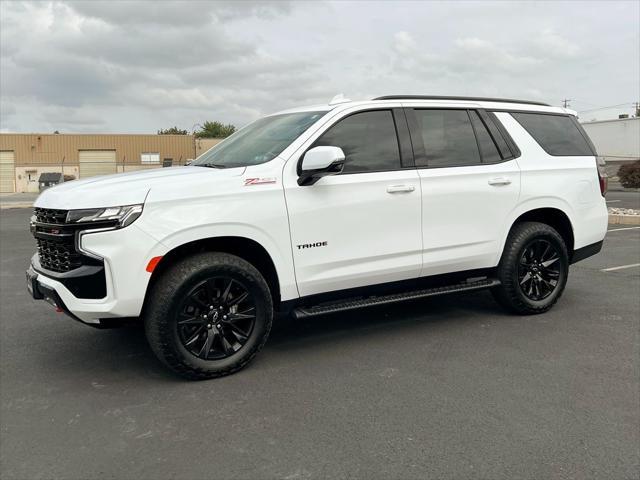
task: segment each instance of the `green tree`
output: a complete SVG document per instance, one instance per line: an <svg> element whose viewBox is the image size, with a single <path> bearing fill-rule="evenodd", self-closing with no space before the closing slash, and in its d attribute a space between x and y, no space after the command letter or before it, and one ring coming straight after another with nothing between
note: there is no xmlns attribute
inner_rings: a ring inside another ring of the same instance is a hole
<svg viewBox="0 0 640 480"><path fill-rule="evenodd" d="M181 129L180 129L176 126L174 126L167 129L161 129L157 131L158 136L159 135L187 135L189 131Z"/></svg>
<svg viewBox="0 0 640 480"><path fill-rule="evenodd" d="M230 124L225 125L220 122L216 121L206 121L203 125L200 130L195 133L195 136L199 138L223 138L227 137L235 132L236 128L234 125Z"/></svg>

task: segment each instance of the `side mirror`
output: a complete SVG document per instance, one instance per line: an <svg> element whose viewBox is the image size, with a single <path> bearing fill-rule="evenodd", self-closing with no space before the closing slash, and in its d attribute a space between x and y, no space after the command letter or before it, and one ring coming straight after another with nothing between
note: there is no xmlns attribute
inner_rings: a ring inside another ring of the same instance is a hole
<svg viewBox="0 0 640 480"><path fill-rule="evenodd" d="M306 152L302 160L301 169L298 180L298 184L302 186L308 185L312 185L324 176L336 174L341 172L344 165L345 155L341 148L333 146L319 146L311 149Z"/></svg>

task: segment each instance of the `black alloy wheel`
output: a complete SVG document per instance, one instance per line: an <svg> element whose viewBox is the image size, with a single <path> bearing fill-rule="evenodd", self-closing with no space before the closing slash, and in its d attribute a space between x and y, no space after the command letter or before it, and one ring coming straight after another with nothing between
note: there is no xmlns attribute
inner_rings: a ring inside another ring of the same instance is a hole
<svg viewBox="0 0 640 480"><path fill-rule="evenodd" d="M512 312L523 315L539 314L549 310L560 298L565 288L568 277L570 261L567 246L563 237L550 225L538 222L525 221L514 224L506 240L503 252L495 273L500 285L492 289L493 296L500 304Z"/></svg>
<svg viewBox="0 0 640 480"><path fill-rule="evenodd" d="M145 330L151 348L159 359L172 370L185 378L197 380L219 377L234 373L248 365L266 343L272 325L273 315L273 299L269 286L260 272L246 260L231 254L220 252L200 252L175 261L164 269L151 288L144 312Z"/></svg>
<svg viewBox="0 0 640 480"><path fill-rule="evenodd" d="M221 276L210 278L201 282L190 291L180 305L177 324L179 338L185 349L195 356L204 360L218 360L226 358L236 353L244 346L251 334L255 324L256 316L256 310L255 301L250 294L248 288L239 281L228 277Z"/></svg>
<svg viewBox="0 0 640 480"><path fill-rule="evenodd" d="M529 243L524 249L521 256L518 267L518 281L523 294L531 300L540 301L551 295L558 286L561 273L560 270L560 255L558 251L551 242L545 239L538 238Z"/></svg>

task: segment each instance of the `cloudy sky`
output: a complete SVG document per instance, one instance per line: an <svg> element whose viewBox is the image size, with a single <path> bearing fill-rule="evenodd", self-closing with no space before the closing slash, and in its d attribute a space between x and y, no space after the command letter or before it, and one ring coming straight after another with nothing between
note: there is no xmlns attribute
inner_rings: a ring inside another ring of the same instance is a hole
<svg viewBox="0 0 640 480"><path fill-rule="evenodd" d="M124 1L0 2L0 130L24 132L151 132L174 125L191 130L194 124L212 119L242 125L264 114L297 105L325 103L338 92L356 100L397 93L522 97L559 105L565 97L584 120L615 117L619 113L632 113L632 103L640 100L640 1L507 2L461 1L443 2L328 2L320 1L266 2L250 1L130 2Z"/></svg>

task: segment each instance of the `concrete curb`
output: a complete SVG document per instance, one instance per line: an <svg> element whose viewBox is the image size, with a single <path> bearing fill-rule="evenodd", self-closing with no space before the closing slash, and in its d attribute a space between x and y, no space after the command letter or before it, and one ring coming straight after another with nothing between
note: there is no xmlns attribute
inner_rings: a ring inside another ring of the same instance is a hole
<svg viewBox="0 0 640 480"><path fill-rule="evenodd" d="M29 208L33 207L33 202L8 202L6 203L0 203L0 209L3 210L8 209L25 208Z"/></svg>
<svg viewBox="0 0 640 480"><path fill-rule="evenodd" d="M610 214L608 218L608 223L611 224L634 225L640 225L640 215L632 215L614 214Z"/></svg>

